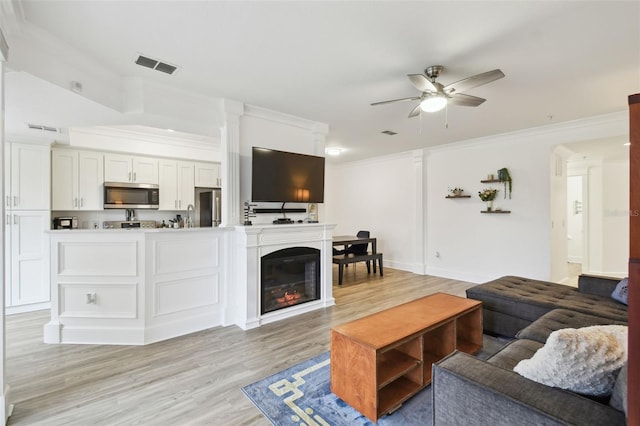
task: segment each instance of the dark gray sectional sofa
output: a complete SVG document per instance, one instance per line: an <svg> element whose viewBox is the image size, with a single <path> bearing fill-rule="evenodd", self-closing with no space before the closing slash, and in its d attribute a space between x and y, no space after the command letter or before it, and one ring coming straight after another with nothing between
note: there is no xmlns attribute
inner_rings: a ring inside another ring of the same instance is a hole
<svg viewBox="0 0 640 426"><path fill-rule="evenodd" d="M507 276L470 288L466 292L468 298L483 301L483 327L485 333L514 337L519 330L526 327L548 312L555 309L566 309L576 312L594 315L616 321L627 321L627 306L612 299L611 294L621 279L586 275L581 275L579 279L578 288L549 282L514 276Z"/></svg>
<svg viewBox="0 0 640 426"><path fill-rule="evenodd" d="M440 425L622 425L626 424L626 364L619 374L612 398L597 398L589 397L532 381L513 371L514 367L522 360L531 358L544 344L553 331L565 328L578 328L596 325L627 325L627 306L611 300L610 296L620 279L582 275L579 279L579 289L517 277L505 277L467 290L468 297L483 301L484 325L490 333L512 336L516 338L485 362L462 352L455 352L432 366L433 425Z"/></svg>

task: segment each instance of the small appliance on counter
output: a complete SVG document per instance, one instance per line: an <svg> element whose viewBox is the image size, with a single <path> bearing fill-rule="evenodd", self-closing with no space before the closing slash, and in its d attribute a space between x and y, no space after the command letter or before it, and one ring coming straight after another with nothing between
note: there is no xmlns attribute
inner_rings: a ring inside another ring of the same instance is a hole
<svg viewBox="0 0 640 426"><path fill-rule="evenodd" d="M78 219L76 216L70 217L57 217L53 218L53 229L78 229Z"/></svg>
<svg viewBox="0 0 640 426"><path fill-rule="evenodd" d="M103 229L134 229L138 228L149 229L156 228L156 221L140 221L134 220L132 221L103 221Z"/></svg>

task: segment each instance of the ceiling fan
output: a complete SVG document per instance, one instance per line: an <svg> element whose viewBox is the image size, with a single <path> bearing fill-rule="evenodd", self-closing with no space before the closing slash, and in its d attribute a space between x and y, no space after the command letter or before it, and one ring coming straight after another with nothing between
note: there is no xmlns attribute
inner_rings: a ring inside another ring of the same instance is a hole
<svg viewBox="0 0 640 426"><path fill-rule="evenodd" d="M408 117L411 118L419 115L421 111L430 112L435 112L444 108L447 104L476 107L483 103L486 99L466 94L464 92L481 85L487 84L505 76L501 70L497 69L463 79L445 86L438 82L436 80L445 67L437 65L427 67L424 74L408 74L409 81L422 93L418 96L384 101L372 103L372 106L404 101L420 101L418 105L411 111Z"/></svg>

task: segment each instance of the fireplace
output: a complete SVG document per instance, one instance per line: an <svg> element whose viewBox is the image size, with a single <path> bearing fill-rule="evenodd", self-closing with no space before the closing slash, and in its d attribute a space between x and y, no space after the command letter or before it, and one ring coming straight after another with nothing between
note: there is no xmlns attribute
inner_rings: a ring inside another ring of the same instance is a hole
<svg viewBox="0 0 640 426"><path fill-rule="evenodd" d="M307 247L293 247L277 251L261 257L261 284L260 288L261 314L270 312L311 301L320 299L320 250Z"/></svg>

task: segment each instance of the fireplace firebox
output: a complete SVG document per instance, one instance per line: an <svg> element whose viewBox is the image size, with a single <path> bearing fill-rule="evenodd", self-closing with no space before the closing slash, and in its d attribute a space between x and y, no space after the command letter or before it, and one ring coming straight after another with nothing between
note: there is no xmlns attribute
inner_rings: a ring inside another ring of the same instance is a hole
<svg viewBox="0 0 640 426"><path fill-rule="evenodd" d="M261 257L261 314L320 299L320 250L307 247L294 247L280 250Z"/></svg>

